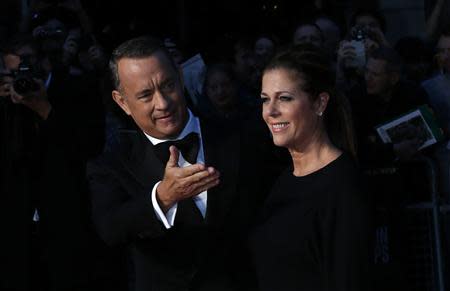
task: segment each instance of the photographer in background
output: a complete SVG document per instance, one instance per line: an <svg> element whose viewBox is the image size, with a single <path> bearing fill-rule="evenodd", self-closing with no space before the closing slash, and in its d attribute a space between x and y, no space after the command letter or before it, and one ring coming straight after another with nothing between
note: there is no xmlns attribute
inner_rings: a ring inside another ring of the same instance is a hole
<svg viewBox="0 0 450 291"><path fill-rule="evenodd" d="M2 159L7 159L8 169L1 186L7 191L2 191L3 207L2 215L6 216L1 222L8 221L10 233L5 235L8 247L5 251L12 260L6 261L2 278L4 286L15 286L18 276L22 276L23 284L47 290L88 290L89 285L92 250L89 246L92 239L89 222L87 192L85 185L84 174L86 161L100 152L103 146L103 119L100 100L96 88L90 85L82 78L72 77L64 67L54 66L49 55L38 50L39 47L51 48L52 40L39 38L39 46L32 38L19 36L11 40L3 49L3 57L5 68L9 75L8 84L9 96L4 97L9 109L4 127L10 126L15 130L10 134L18 137L12 141L6 140L2 154ZM18 254L26 256L21 260L17 259ZM27 237L18 239L19 234ZM15 269L9 267L17 264Z"/></svg>
<svg viewBox="0 0 450 291"><path fill-rule="evenodd" d="M345 91L357 84L363 84L364 68L368 58L374 50L380 47L391 47L384 35L386 29L385 20L382 14L376 11L368 10L358 10L353 16L351 22L351 27L347 37L340 43L338 51L336 74L336 81L338 88Z"/></svg>
<svg viewBox="0 0 450 291"><path fill-rule="evenodd" d="M365 67L364 82L363 86L355 85L347 94L352 106L355 127L358 144L358 160L371 197L375 205L373 268L374 281L373 290L399 290L408 286L406 267L408 256L408 242L402 232L404 227L401 212L403 205L410 202L418 192L411 178L409 164L412 159L418 155L420 147L423 143L417 128L408 126L401 128L403 140L383 143L375 128L380 125L396 118L426 103L426 93L418 86L403 80L402 60L393 48L379 47L369 57Z"/></svg>
<svg viewBox="0 0 450 291"><path fill-rule="evenodd" d="M0 179L0 226L2 230L2 248L0 248L0 272L4 275L0 276L0 290L29 290L31 281L30 254L32 231L32 211L30 190L32 173L34 143L37 132L33 125L34 117L31 111L26 107L17 105L11 102L12 87L14 76L5 66L2 57L0 61Z"/></svg>

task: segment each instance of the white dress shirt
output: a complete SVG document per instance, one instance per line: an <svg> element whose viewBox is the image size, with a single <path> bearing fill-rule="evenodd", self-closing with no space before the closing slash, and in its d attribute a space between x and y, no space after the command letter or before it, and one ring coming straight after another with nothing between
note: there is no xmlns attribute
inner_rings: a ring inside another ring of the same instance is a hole
<svg viewBox="0 0 450 291"><path fill-rule="evenodd" d="M178 140L183 138L190 133L194 132L199 135L199 151L197 157L197 163L205 164L203 145L201 132L200 128L200 124L198 118L193 115L189 109L188 111L189 117L188 121L186 125L180 134L177 138L170 140ZM167 229L171 228L174 224L176 214L177 210L177 203L172 206L165 215L163 211L162 211L157 201L156 196L156 191L157 187L161 181L158 181L154 186L151 193L151 198L153 207L156 214L158 218L164 225ZM206 214L207 200L207 191L205 191L192 198L200 211L204 218ZM162 142L169 141L155 138L149 135L143 132L153 145L156 145ZM185 167L191 165L190 163L186 161L180 152L178 164L181 167Z"/></svg>
<svg viewBox="0 0 450 291"><path fill-rule="evenodd" d="M37 208L35 208L32 220L35 222L38 222L40 220L39 213ZM50 72L45 82L45 88L48 89L50 85L52 78L52 73Z"/></svg>

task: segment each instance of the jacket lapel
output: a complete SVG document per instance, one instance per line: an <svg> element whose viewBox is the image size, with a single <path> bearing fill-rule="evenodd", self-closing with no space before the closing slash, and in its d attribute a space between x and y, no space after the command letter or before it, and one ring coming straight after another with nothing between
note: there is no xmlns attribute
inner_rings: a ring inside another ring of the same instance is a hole
<svg viewBox="0 0 450 291"><path fill-rule="evenodd" d="M131 138L130 142L129 151L126 156L127 158L123 161L125 166L135 179L146 189L152 187L155 183L163 178L165 165L162 164L155 154L151 143L139 129L129 138Z"/></svg>

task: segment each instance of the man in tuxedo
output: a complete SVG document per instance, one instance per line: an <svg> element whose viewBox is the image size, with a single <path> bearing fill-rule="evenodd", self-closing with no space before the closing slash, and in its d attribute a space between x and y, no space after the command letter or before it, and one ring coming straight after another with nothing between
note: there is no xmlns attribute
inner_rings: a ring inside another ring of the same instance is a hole
<svg viewBox="0 0 450 291"><path fill-rule="evenodd" d="M257 207L264 196L262 189L257 187L266 185L259 174L260 170L272 173L261 165L265 158L259 156L259 147L249 149L248 136L243 137L240 130L217 129L194 116L186 106L181 76L170 55L159 41L145 37L129 40L121 45L113 52L110 65L116 89L112 93L112 97L127 115L131 116L137 126L136 130L122 131L115 146L88 166L88 174L93 203L93 218L98 232L105 242L112 245L124 245L128 248L133 268L134 290L250 290L246 282L251 276L245 268L245 254L242 250L242 242Z"/></svg>

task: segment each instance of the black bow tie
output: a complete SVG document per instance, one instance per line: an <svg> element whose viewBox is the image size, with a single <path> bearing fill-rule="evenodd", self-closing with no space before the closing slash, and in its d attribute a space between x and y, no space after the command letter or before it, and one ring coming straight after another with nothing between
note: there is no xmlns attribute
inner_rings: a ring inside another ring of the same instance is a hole
<svg viewBox="0 0 450 291"><path fill-rule="evenodd" d="M197 158L199 149L199 138L197 133L192 132L184 137L183 139L171 141L162 142L154 146L155 153L162 162L164 164L166 164L170 156L169 146L173 145L180 151L185 160L191 164L195 164L197 162Z"/></svg>

